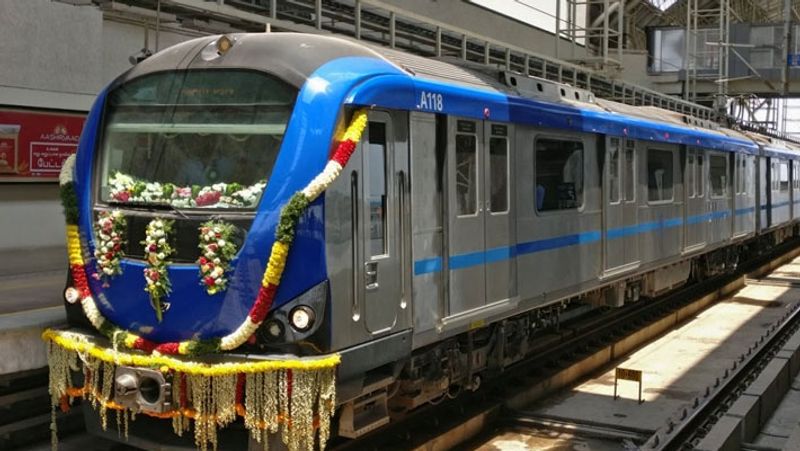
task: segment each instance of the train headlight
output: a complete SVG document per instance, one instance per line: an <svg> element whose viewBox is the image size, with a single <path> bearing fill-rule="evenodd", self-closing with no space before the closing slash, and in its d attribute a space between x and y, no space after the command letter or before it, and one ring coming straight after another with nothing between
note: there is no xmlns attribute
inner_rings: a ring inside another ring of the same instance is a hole
<svg viewBox="0 0 800 451"><path fill-rule="evenodd" d="M290 313L290 321L292 326L299 331L305 331L309 329L313 326L315 319L314 310L307 306L302 305L294 308Z"/></svg>
<svg viewBox="0 0 800 451"><path fill-rule="evenodd" d="M64 298L69 304L73 304L77 302L80 298L80 294L79 292L76 288L72 287L69 287L65 289L64 294Z"/></svg>
<svg viewBox="0 0 800 451"><path fill-rule="evenodd" d="M224 54L233 46L233 42L230 38L223 34L216 42L217 52L220 56Z"/></svg>
<svg viewBox="0 0 800 451"><path fill-rule="evenodd" d="M265 326L265 329L270 338L275 339L280 338L284 336L284 327L280 321L272 319L268 321Z"/></svg>

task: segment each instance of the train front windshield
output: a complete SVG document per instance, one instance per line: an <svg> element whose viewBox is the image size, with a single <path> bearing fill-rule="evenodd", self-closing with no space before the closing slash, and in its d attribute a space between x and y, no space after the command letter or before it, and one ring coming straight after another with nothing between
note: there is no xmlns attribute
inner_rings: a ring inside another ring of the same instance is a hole
<svg viewBox="0 0 800 451"><path fill-rule="evenodd" d="M202 70L158 73L138 78L109 93L101 148L99 196L101 202L110 204L167 205L177 208L230 209L255 209L271 174L297 93L296 89L267 74L241 70Z"/></svg>

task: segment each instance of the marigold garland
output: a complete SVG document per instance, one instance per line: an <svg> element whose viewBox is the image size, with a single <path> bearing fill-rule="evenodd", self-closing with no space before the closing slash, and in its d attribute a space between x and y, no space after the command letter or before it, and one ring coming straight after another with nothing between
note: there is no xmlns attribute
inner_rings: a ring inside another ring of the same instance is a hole
<svg viewBox="0 0 800 451"><path fill-rule="evenodd" d="M127 224L126 219L118 209L111 211L103 211L98 214L98 218L95 225L95 235L98 240L98 245L94 253L97 262L98 276L107 280L112 277L122 273L120 262L124 254L122 247Z"/></svg>
<svg viewBox="0 0 800 451"><path fill-rule="evenodd" d="M141 242L144 246L144 255L149 265L143 271L146 282L145 289L148 293L158 321L161 322L163 318L163 308L162 299L170 293L171 285L168 275L168 264L167 259L174 251L168 241L172 230L173 221L157 218L147 224L145 240Z"/></svg>
<svg viewBox="0 0 800 451"><path fill-rule="evenodd" d="M86 334L48 329L42 335L48 343L49 387L52 407L68 410L71 398L84 397L99 413L103 429L107 428L108 410L118 411L118 424L123 418L125 432L131 412L111 399L116 366L127 365L155 368L171 376L173 386L171 403L177 408L165 413L141 412L146 415L164 419L172 418L174 431L180 436L189 426L187 419L194 421L195 443L202 450L217 447L217 429L226 426L238 416L243 417L245 426L254 438L266 447L266 434L280 432L284 442L289 450L313 449L316 440L323 450L330 435L330 421L335 411L335 369L339 362L338 355L316 358L269 360L256 360L222 363L195 362L166 356L148 356L110 349L97 343L97 339ZM77 369L79 360L83 363L84 387L72 387L71 372ZM53 421L53 441L57 440L55 426Z"/></svg>
<svg viewBox="0 0 800 451"><path fill-rule="evenodd" d="M200 339L158 344L118 328L106 320L100 313L88 287L77 227L70 233L70 226L77 224L77 202L75 198L73 183L74 156L65 162L60 178L68 229L68 241L71 269L76 289L81 293L83 310L92 325L115 344L149 353L191 355L232 350L242 345L254 334L268 313L277 290L294 236L295 227L304 209L320 195L340 174L352 155L368 123L367 109L356 110L349 126L322 172L300 191L294 194L281 211L276 236L260 288L253 305L244 321L236 330L221 338Z"/></svg>
<svg viewBox="0 0 800 451"><path fill-rule="evenodd" d="M201 225L198 246L202 253L197 262L200 270L201 282L210 296L226 290L228 280L225 274L230 268L229 264L238 250L233 241L235 230L235 225L221 221L207 221Z"/></svg>

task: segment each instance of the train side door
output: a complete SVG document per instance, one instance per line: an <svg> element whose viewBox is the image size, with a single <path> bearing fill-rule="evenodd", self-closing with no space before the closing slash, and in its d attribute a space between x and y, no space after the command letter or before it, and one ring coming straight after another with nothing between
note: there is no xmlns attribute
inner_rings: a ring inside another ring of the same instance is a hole
<svg viewBox="0 0 800 451"><path fill-rule="evenodd" d="M702 149L689 147L686 152L685 177L684 175L685 187L684 191L686 200L685 235L686 239L684 252L692 252L705 246L706 240L707 219L706 214L706 157Z"/></svg>
<svg viewBox="0 0 800 451"><path fill-rule="evenodd" d="M754 231L754 219L755 215L751 212L755 194L751 188L752 170L752 157L746 154L736 153L734 157L735 162L734 181L735 188L734 190L735 201L733 210L734 214L734 236L740 236Z"/></svg>
<svg viewBox="0 0 800 451"><path fill-rule="evenodd" d="M515 271L513 245L515 238L512 217L513 198L511 190L513 128L509 125L463 119L455 119L450 122L448 133L449 140L447 162L449 192L448 197L449 235L448 240L449 254L447 267L449 274L449 309L447 316L453 316L511 298L516 292Z"/></svg>
<svg viewBox="0 0 800 451"><path fill-rule="evenodd" d="M485 299L487 304L507 299L516 294L515 268L512 249L515 240L514 223L511 219L513 197L510 190L512 178L512 154L510 144L513 140L513 128L509 125L484 122L484 173L483 180L485 231L485 262L486 292Z"/></svg>
<svg viewBox="0 0 800 451"><path fill-rule="evenodd" d="M605 171L603 179L603 185L605 211L604 220L605 262L604 266L606 274L612 274L631 269L638 264L638 236L637 232L638 216L636 201L636 162L635 141L614 137L608 137L606 142Z"/></svg>
<svg viewBox="0 0 800 451"><path fill-rule="evenodd" d="M361 263L357 278L362 294L365 326L370 333L379 334L391 331L395 324L402 299L400 250L402 243L400 235L400 216L398 212L398 188L395 175L395 167L398 163L397 153L405 154L407 150L405 139L399 139L390 116L386 112L370 111L368 125L361 140L360 149L362 153L362 179L356 188L361 199L360 220L355 220L361 228L358 255Z"/></svg>
<svg viewBox="0 0 800 451"><path fill-rule="evenodd" d="M485 163L483 156L483 127L480 121L461 119L453 119L448 126L448 148L447 163L449 192L448 197L449 237L448 236L449 306L448 316L464 312L481 307L485 304L486 282L484 264L485 238L485 208L483 200L483 175Z"/></svg>

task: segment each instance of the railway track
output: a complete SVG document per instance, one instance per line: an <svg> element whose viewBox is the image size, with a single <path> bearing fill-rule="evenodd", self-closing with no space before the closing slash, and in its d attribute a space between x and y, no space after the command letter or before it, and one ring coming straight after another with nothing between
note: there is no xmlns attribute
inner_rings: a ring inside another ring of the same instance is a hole
<svg viewBox="0 0 800 451"><path fill-rule="evenodd" d="M705 448L702 443L717 423L764 370L792 337L800 330L800 303L796 305L784 315L778 323L774 323L759 337L758 341L745 350L721 376L699 396L694 398L691 403L671 418L666 425L657 431L640 448L644 450L671 450ZM756 279L748 282L758 284L763 282Z"/></svg>
<svg viewBox="0 0 800 451"><path fill-rule="evenodd" d="M334 441L328 449L341 450L426 449L449 449L477 436L499 422L519 421L521 416L515 412L526 405L576 381L627 353L648 340L660 335L724 296L742 287L748 277L758 277L798 254L798 240L792 240L777 247L771 252L742 263L734 274L720 276L687 286L657 299L606 312L600 315L578 319L562 325L559 331L542 337L541 343L528 359L515 365L482 386L476 393L464 392L454 399L446 399L397 418L389 425L354 441ZM620 434L632 433L631 443L641 443L649 436L641 431L616 431ZM677 436L679 422L663 427L671 436ZM663 447L665 441L660 438L660 444L651 449L672 449L673 444ZM681 430L689 431L693 425L688 425ZM749 355L753 357L758 353L753 349ZM743 362L737 368L750 367ZM667 438L663 431L658 431L662 438ZM794 311L791 318L800 317ZM716 387L721 390L724 380Z"/></svg>

